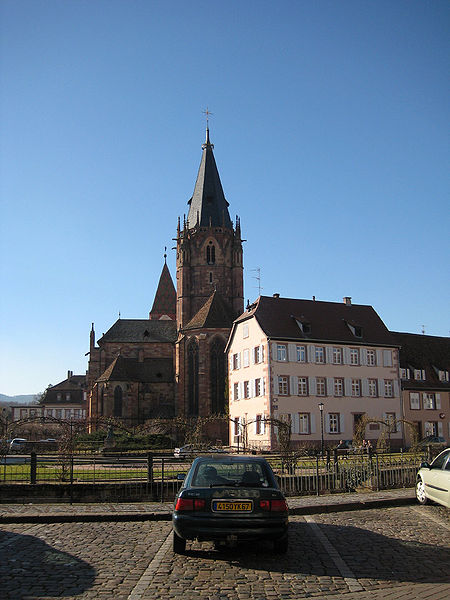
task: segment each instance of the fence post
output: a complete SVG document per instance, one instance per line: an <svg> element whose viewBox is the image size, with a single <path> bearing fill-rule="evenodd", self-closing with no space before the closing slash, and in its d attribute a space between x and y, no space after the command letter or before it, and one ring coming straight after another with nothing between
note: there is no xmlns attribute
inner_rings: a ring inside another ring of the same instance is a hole
<svg viewBox="0 0 450 600"><path fill-rule="evenodd" d="M379 474L379 466L378 453L375 454L376 460L376 483L377 481L376 487L376 491L379 491L380 487Z"/></svg>
<svg viewBox="0 0 450 600"><path fill-rule="evenodd" d="M152 484L153 482L153 457L152 453L148 453L147 458L147 479L148 483Z"/></svg>
<svg viewBox="0 0 450 600"><path fill-rule="evenodd" d="M37 478L37 457L36 452L32 451L30 454L30 483L32 484L36 484Z"/></svg>
<svg viewBox="0 0 450 600"><path fill-rule="evenodd" d="M162 457L161 460L161 504L164 500L164 457Z"/></svg>
<svg viewBox="0 0 450 600"><path fill-rule="evenodd" d="M320 456L316 455L316 495L318 496L320 495L320 491L319 472L319 457Z"/></svg>

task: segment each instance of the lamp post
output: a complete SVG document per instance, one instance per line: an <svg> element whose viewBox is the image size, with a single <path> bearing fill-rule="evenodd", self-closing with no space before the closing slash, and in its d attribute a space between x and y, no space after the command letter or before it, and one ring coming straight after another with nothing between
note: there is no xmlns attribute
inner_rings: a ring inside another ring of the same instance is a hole
<svg viewBox="0 0 450 600"><path fill-rule="evenodd" d="M324 405L321 401L318 405L320 411L321 429L321 456L323 459L324 453L324 422L323 415Z"/></svg>

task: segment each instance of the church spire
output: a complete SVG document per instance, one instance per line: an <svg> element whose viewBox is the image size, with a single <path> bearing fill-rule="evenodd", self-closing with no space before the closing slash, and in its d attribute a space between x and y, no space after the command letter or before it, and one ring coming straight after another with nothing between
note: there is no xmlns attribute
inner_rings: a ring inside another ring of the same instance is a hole
<svg viewBox="0 0 450 600"><path fill-rule="evenodd" d="M166 261L166 249L165 247L164 259L164 263L152 308L149 315L149 320L159 320L163 319L168 320L175 320L176 316L176 292L173 283Z"/></svg>
<svg viewBox="0 0 450 600"><path fill-rule="evenodd" d="M190 207L187 220L189 228L193 228L197 225L201 227L224 227L230 229L234 229L229 215L228 208L229 204L225 198L213 152L214 145L210 142L209 127L207 123L206 134L206 140L202 147L203 153L192 198L189 202Z"/></svg>

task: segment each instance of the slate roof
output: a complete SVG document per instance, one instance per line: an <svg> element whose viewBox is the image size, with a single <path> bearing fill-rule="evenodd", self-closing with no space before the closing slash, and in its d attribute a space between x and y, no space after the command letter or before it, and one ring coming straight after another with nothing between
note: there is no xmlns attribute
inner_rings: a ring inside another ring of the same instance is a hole
<svg viewBox="0 0 450 600"><path fill-rule="evenodd" d="M450 383L440 381L438 371L450 371L450 338L446 337L430 336L418 334L391 332L400 347L400 367L412 370L416 369L421 370L425 370L426 381L420 381L413 379L413 372L410 380L402 380L402 386L406 389L429 389L431 388L450 389Z"/></svg>
<svg viewBox="0 0 450 600"><path fill-rule="evenodd" d="M176 317L176 293L170 273L166 263L165 262L163 267L155 297L150 313L150 319L154 320L158 320L162 315L166 315L170 317L174 320Z"/></svg>
<svg viewBox="0 0 450 600"><path fill-rule="evenodd" d="M353 304L349 305L342 303L262 296L252 305L235 322L241 322L254 316L267 336L274 339L331 342L355 345L366 345L397 346L396 341L374 309L370 306ZM355 330L360 334L355 336Z"/></svg>
<svg viewBox="0 0 450 600"><path fill-rule="evenodd" d="M177 327L175 321L163 320L133 319L118 319L106 333L98 340L98 344L101 345L107 342L167 342L171 343L175 342L177 335Z"/></svg>
<svg viewBox="0 0 450 600"><path fill-rule="evenodd" d="M86 385L86 375L72 375L71 377L59 383L52 386L48 390L56 391L61 390L65 391L78 390L83 389Z"/></svg>
<svg viewBox="0 0 450 600"><path fill-rule="evenodd" d="M140 363L137 359L129 358L125 358L119 355L114 360L98 379L99 382L112 381L129 381L147 383L174 382L173 369L173 363L171 358L158 358L146 359Z"/></svg>
<svg viewBox="0 0 450 600"><path fill-rule="evenodd" d="M187 219L189 228L195 227L198 219L201 227L226 227L232 229L233 227L228 210L229 203L226 201L216 164L213 152L213 146L209 140L209 130L207 129L206 143L202 145L203 150L202 157L192 198L187 202L190 206Z"/></svg>
<svg viewBox="0 0 450 600"><path fill-rule="evenodd" d="M201 308L187 324L183 329L185 330L209 328L224 328L231 329L234 317L232 309L223 297L218 291L214 291L213 293Z"/></svg>

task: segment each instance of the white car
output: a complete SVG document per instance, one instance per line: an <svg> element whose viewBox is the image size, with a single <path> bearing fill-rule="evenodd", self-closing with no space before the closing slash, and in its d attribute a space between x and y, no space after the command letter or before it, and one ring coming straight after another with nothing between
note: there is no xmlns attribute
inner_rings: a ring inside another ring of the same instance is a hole
<svg viewBox="0 0 450 600"><path fill-rule="evenodd" d="M450 447L442 452L429 464L426 462L422 463L421 467L417 474L416 493L416 498L420 504L425 504L430 500L438 503L450 509Z"/></svg>
<svg viewBox="0 0 450 600"><path fill-rule="evenodd" d="M221 453L227 452L221 448L217 447L199 447L189 444L179 448L175 448L174 453L174 457L179 458L194 458L200 454Z"/></svg>
<svg viewBox="0 0 450 600"><path fill-rule="evenodd" d="M21 438L15 438L13 439L12 439L9 446L9 450L11 453L18 452L24 452L26 447L27 441L27 439Z"/></svg>

